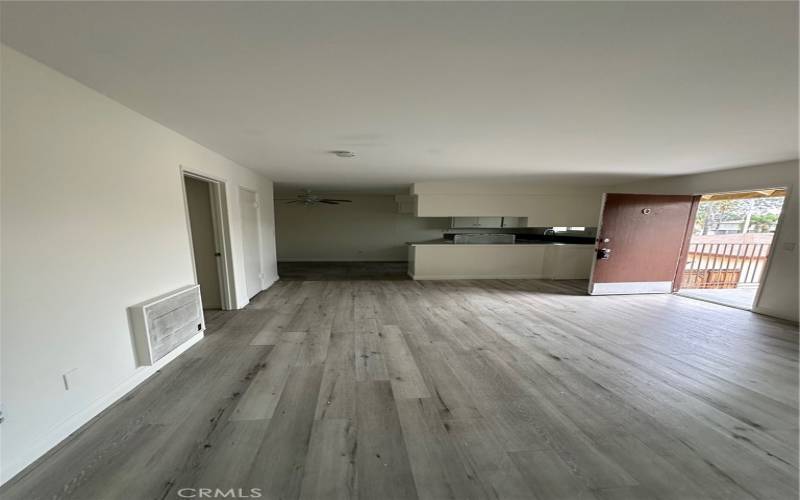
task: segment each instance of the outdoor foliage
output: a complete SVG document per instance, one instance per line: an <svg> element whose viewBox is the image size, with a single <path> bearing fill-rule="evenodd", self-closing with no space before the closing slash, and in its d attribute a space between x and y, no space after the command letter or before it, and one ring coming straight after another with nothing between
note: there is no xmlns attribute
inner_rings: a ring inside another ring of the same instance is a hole
<svg viewBox="0 0 800 500"><path fill-rule="evenodd" d="M694 234L707 234L718 229L721 222L741 222L740 232L747 223L748 228L746 232L772 232L779 217L784 197L766 197L759 198L707 201L701 201L698 207L697 217L695 223Z"/></svg>

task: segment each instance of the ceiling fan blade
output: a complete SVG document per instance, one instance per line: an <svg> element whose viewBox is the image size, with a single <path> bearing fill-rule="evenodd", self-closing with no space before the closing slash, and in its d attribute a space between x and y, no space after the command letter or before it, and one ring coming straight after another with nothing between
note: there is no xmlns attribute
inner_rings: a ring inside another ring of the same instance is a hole
<svg viewBox="0 0 800 500"><path fill-rule="evenodd" d="M285 202L288 204L297 203L304 203L304 200L294 200L293 201L289 201Z"/></svg>
<svg viewBox="0 0 800 500"><path fill-rule="evenodd" d="M320 203L331 204L336 205L340 204L338 202L329 200L322 199L322 200L317 201Z"/></svg>
<svg viewBox="0 0 800 500"><path fill-rule="evenodd" d="M352 202L352 200L340 199L329 199L325 198L327 199L322 199L326 201L341 202Z"/></svg>

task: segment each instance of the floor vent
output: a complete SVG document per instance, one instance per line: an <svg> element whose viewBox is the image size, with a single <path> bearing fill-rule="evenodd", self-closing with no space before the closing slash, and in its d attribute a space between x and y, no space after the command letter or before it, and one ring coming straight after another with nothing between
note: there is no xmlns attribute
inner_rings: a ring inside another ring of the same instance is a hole
<svg viewBox="0 0 800 500"><path fill-rule="evenodd" d="M205 329L199 285L191 285L129 307L129 312L136 346L138 365L151 365L164 356Z"/></svg>

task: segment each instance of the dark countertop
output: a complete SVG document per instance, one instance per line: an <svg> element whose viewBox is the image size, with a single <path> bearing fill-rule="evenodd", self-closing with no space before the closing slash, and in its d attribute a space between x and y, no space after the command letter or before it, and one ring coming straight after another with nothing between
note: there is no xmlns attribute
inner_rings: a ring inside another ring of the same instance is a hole
<svg viewBox="0 0 800 500"><path fill-rule="evenodd" d="M458 246L488 246L511 246L528 245L551 246L576 245L585 246L594 244L594 240L592 237L590 242L574 241L533 240L528 240L524 239L518 240L514 243L474 243L458 244ZM450 239L435 239L437 240L432 240L417 242L407 242L408 245L457 245Z"/></svg>

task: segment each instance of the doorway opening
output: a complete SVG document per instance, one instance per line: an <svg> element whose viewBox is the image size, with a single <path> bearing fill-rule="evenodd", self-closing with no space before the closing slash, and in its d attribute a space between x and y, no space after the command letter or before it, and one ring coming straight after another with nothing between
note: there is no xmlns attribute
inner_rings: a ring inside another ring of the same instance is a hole
<svg viewBox="0 0 800 500"><path fill-rule="evenodd" d="M780 220L786 195L785 188L776 188L739 192L704 194L700 199L686 254L687 258L678 283L678 294L687 297L704 300L742 309L751 310L756 302L773 247L774 236Z"/></svg>
<svg viewBox="0 0 800 500"><path fill-rule="evenodd" d="M200 285L202 305L204 310L229 310L234 309L232 288L229 238L226 220L225 187L223 182L183 170L183 180L188 228L190 237L191 251L196 283Z"/></svg>

